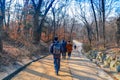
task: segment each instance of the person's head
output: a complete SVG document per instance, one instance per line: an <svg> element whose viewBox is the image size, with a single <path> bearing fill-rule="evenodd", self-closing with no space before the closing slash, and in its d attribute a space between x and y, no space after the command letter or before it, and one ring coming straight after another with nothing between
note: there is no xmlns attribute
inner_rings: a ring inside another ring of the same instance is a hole
<svg viewBox="0 0 120 80"><path fill-rule="evenodd" d="M62 41L63 42L65 42L64 38Z"/></svg>
<svg viewBox="0 0 120 80"><path fill-rule="evenodd" d="M56 35L54 38L54 41L58 41L58 37Z"/></svg>
<svg viewBox="0 0 120 80"><path fill-rule="evenodd" d="M67 42L70 43L70 41Z"/></svg>

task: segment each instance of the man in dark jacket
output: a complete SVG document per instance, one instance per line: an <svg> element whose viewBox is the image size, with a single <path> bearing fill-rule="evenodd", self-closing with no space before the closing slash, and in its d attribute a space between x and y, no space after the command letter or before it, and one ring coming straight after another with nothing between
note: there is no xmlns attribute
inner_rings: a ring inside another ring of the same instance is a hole
<svg viewBox="0 0 120 80"><path fill-rule="evenodd" d="M61 41L62 49L62 58L65 59L66 59L66 50L67 52L66 46L67 42L64 40Z"/></svg>
<svg viewBox="0 0 120 80"><path fill-rule="evenodd" d="M60 67L60 59L61 55L62 47L58 40L58 37L55 37L53 42L50 47L50 53L54 54L53 55L54 61L54 66L56 75L58 75L58 74Z"/></svg>

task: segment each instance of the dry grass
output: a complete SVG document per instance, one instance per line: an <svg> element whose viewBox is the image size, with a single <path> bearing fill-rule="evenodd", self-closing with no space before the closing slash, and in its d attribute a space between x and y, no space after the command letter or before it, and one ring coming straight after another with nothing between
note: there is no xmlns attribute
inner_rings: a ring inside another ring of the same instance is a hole
<svg viewBox="0 0 120 80"><path fill-rule="evenodd" d="M0 68L1 70L1 66L7 66L13 64L17 61L22 62L22 58L23 59L29 58L30 59L34 56L46 55L48 53L47 49L48 51L48 48L44 46L47 46L45 44L47 43L42 42L42 45L39 44L37 45L32 44L31 42L24 39L25 40L21 39L17 40L9 39L11 40L5 40L3 43L3 49L4 49L3 53L0 53Z"/></svg>

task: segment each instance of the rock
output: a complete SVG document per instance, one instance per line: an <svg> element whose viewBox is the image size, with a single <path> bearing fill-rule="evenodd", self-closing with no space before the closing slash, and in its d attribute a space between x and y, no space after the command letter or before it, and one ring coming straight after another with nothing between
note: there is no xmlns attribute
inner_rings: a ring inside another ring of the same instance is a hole
<svg viewBox="0 0 120 80"><path fill-rule="evenodd" d="M109 67L109 63L106 61L104 61L104 67L108 68Z"/></svg>
<svg viewBox="0 0 120 80"><path fill-rule="evenodd" d="M116 70L118 71L116 72L120 72L120 65L118 65Z"/></svg>
<svg viewBox="0 0 120 80"><path fill-rule="evenodd" d="M110 64L110 69L115 70L115 67L116 61L111 61Z"/></svg>

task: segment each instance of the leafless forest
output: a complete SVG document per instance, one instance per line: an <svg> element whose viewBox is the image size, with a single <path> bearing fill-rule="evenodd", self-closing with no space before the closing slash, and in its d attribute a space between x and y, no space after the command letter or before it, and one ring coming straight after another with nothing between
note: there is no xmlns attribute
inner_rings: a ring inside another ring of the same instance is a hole
<svg viewBox="0 0 120 80"><path fill-rule="evenodd" d="M36 55L42 53L46 54L47 50L48 44L50 44L53 39L53 37L57 35L59 38L59 40L63 39L68 40L77 40L88 45L92 46L92 48L96 48L98 49L100 48L119 47L120 33L120 5L119 7L120 1L118 0L0 0L0 61L0 65L7 65L9 62L13 63L17 60L22 60L20 59L29 56L31 59L33 55Z"/></svg>

